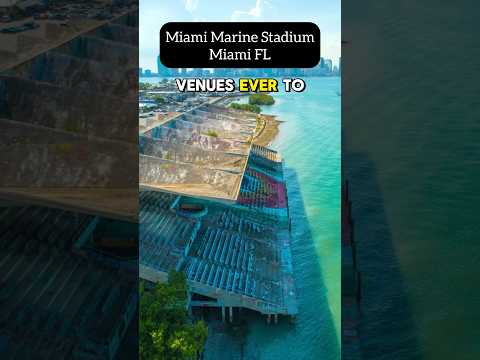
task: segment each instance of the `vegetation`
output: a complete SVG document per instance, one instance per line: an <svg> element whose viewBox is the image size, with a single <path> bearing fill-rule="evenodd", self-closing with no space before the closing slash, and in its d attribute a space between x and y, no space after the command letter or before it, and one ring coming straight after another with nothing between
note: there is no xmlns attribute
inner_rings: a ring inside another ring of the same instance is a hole
<svg viewBox="0 0 480 360"><path fill-rule="evenodd" d="M273 105L275 102L274 98L270 95L265 93L257 93L249 95L249 104L252 105Z"/></svg>
<svg viewBox="0 0 480 360"><path fill-rule="evenodd" d="M171 152L170 151L166 152L166 153L164 157L166 160L173 160L174 157L173 156Z"/></svg>
<svg viewBox="0 0 480 360"><path fill-rule="evenodd" d="M230 104L230 107L234 109L249 111L255 113L259 114L261 112L261 108L257 105L247 104L234 103L236 102Z"/></svg>
<svg viewBox="0 0 480 360"><path fill-rule="evenodd" d="M150 90L155 87L152 85L153 84L147 83L140 82L139 85L139 90Z"/></svg>
<svg viewBox="0 0 480 360"><path fill-rule="evenodd" d="M214 130L210 130L212 129L208 130L205 134L205 135L214 137L218 137L218 133Z"/></svg>
<svg viewBox="0 0 480 360"><path fill-rule="evenodd" d="M166 101L165 100L162 96L156 95L151 98L158 104L162 104Z"/></svg>
<svg viewBox="0 0 480 360"><path fill-rule="evenodd" d="M204 346L207 336L207 327L203 321L191 322L187 313L187 286L185 274L173 271L169 275L168 284L156 284L154 288L147 290L145 281L140 283L140 360L186 360L197 359Z"/></svg>

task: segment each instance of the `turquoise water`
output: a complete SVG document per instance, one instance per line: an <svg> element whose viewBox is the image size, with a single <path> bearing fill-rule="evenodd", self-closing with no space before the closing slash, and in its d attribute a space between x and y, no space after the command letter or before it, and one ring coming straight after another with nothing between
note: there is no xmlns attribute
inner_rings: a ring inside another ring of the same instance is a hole
<svg viewBox="0 0 480 360"><path fill-rule="evenodd" d="M306 78L307 88L303 93L280 93L274 95L276 101L275 105L262 108L265 113L278 115L278 119L284 121L280 127L280 133L271 147L281 152L285 163L290 211L292 217L293 253L295 275L299 305L299 313L294 326L284 322L276 326L266 324L261 320L253 321L247 339L247 353L255 354L255 358L264 360L283 359L340 359L340 290L340 263L341 259L340 238L340 193L341 117L340 78Z"/></svg>

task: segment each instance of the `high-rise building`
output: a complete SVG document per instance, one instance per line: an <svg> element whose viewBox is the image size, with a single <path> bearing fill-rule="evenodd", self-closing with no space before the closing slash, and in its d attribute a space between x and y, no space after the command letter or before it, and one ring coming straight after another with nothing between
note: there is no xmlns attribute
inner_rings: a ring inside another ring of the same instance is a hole
<svg viewBox="0 0 480 360"><path fill-rule="evenodd" d="M175 70L176 69L167 68L169 67L164 66L160 59L160 53L157 57L157 72L159 76L168 77L174 76Z"/></svg>
<svg viewBox="0 0 480 360"><path fill-rule="evenodd" d="M321 57L318 65L316 65L322 69L325 67L325 59L322 57Z"/></svg>
<svg viewBox="0 0 480 360"><path fill-rule="evenodd" d="M332 60L328 59L325 59L324 64L325 62L325 67L328 73L331 73L332 71Z"/></svg>

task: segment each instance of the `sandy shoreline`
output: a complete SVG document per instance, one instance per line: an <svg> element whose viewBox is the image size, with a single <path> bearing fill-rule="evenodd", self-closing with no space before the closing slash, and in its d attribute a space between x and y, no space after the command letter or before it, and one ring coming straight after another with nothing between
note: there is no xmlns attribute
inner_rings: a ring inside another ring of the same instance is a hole
<svg viewBox="0 0 480 360"><path fill-rule="evenodd" d="M259 119L260 123L260 126L255 135L252 143L262 146L266 146L270 145L277 136L279 132L279 126L281 121L277 120L275 115L271 115L261 114Z"/></svg>
<svg viewBox="0 0 480 360"><path fill-rule="evenodd" d="M275 139L279 133L279 125L283 122L277 119L275 115L270 115L262 113L259 116L260 127L258 127L253 139L254 144L266 147L270 145ZM224 105L228 107L233 102L238 102L242 103L244 96L240 97L231 98L229 102Z"/></svg>

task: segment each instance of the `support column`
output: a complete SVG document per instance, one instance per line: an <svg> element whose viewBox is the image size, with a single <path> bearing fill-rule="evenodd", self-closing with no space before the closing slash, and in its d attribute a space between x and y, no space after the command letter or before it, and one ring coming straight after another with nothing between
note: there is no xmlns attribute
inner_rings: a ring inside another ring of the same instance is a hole
<svg viewBox="0 0 480 360"><path fill-rule="evenodd" d="M229 310L229 322L231 322L232 324L233 320L233 307L230 307Z"/></svg>
<svg viewBox="0 0 480 360"><path fill-rule="evenodd" d="M193 315L193 311L191 303L191 299L192 297L190 292L188 292L188 313L189 317L192 317Z"/></svg>
<svg viewBox="0 0 480 360"><path fill-rule="evenodd" d="M274 323L277 324L278 322L278 314L274 314Z"/></svg>
<svg viewBox="0 0 480 360"><path fill-rule="evenodd" d="M222 321L225 322L225 306L222 306Z"/></svg>
<svg viewBox="0 0 480 360"><path fill-rule="evenodd" d="M268 314L267 317L267 324L270 324L271 320L271 314Z"/></svg>

